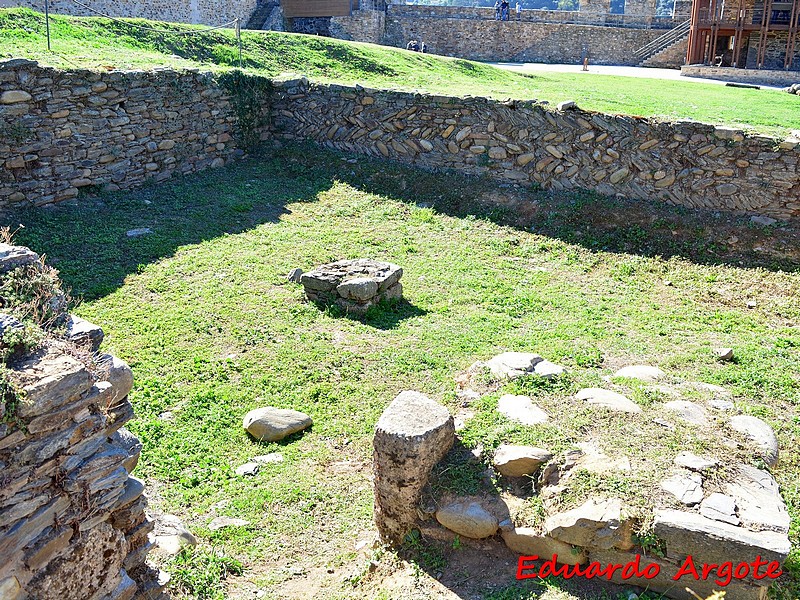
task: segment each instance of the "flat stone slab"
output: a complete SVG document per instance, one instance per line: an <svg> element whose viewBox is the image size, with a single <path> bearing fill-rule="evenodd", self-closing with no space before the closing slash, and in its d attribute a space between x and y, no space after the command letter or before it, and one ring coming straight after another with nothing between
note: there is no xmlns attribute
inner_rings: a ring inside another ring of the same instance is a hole
<svg viewBox="0 0 800 600"><path fill-rule="evenodd" d="M591 498L578 508L550 516L545 521L544 529L547 535L566 543L587 548L598 548L609 549L615 547L625 549L632 547L631 538L632 532L628 523L621 518L622 506L620 499L599 499Z"/></svg>
<svg viewBox="0 0 800 600"><path fill-rule="evenodd" d="M732 481L722 486L726 494L734 498L738 508L738 514L743 526L756 531L773 531L784 534L789 531L790 519L786 506L780 494L779 486L770 473L748 465L740 465Z"/></svg>
<svg viewBox="0 0 800 600"><path fill-rule="evenodd" d="M101 327L74 315L70 315L66 323L67 330L66 337L75 344L87 346L93 352L97 352L104 338L104 333Z"/></svg>
<svg viewBox="0 0 800 600"><path fill-rule="evenodd" d="M707 411L701 406L693 402L682 400L676 400L663 403L663 408L668 411L676 414L676 416L686 423L692 425L705 427L709 425L709 421Z"/></svg>
<svg viewBox="0 0 800 600"><path fill-rule="evenodd" d="M565 372L565 368L562 366L543 359L534 366L534 373L545 379L554 379Z"/></svg>
<svg viewBox="0 0 800 600"><path fill-rule="evenodd" d="M683 451L677 455L673 462L678 466L680 466L696 472L704 472L718 465L720 463L715 459L709 459L701 457L687 451Z"/></svg>
<svg viewBox="0 0 800 600"><path fill-rule="evenodd" d="M702 558L702 562L721 564L728 562L752 562L759 554L764 560L783 562L792 548L787 534L770 531L754 532L747 529L707 518L697 513L672 510L656 511L654 527L655 534L665 541L667 557L682 560L687 554Z"/></svg>
<svg viewBox="0 0 800 600"><path fill-rule="evenodd" d="M545 411L533 403L530 397L526 396L508 394L501 397L498 401L498 406L496 410L511 420L519 422L526 425L536 425L544 423L548 421L549 417Z"/></svg>
<svg viewBox="0 0 800 600"><path fill-rule="evenodd" d="M245 430L258 440L271 442L280 440L292 434L311 426L313 422L310 416L296 410L271 407L263 407L248 412L243 419L243 426Z"/></svg>
<svg viewBox="0 0 800 600"><path fill-rule="evenodd" d="M541 534L534 528L517 527L511 530L502 532L502 537L508 548L517 553L527 556L536 555L544 559L550 558L553 554L557 555L557 563L569 565L583 564L587 562L586 552L581 549L574 549L572 545Z"/></svg>
<svg viewBox="0 0 800 600"><path fill-rule="evenodd" d="M496 533L498 528L498 519L477 502L455 502L441 508L435 513L436 520L446 528L462 536L475 539L490 537Z"/></svg>
<svg viewBox="0 0 800 600"><path fill-rule="evenodd" d="M494 457L494 465L500 474L509 477L517 477L531 475L539 469L542 464L552 459L552 454L546 450L539 448L528 446L510 445L502 444L496 451Z"/></svg>
<svg viewBox="0 0 800 600"><path fill-rule="evenodd" d="M575 397L580 400L584 401L591 405L608 409L616 412L637 413L641 413L643 409L625 396L616 392L600 388L584 388L577 392Z"/></svg>
<svg viewBox="0 0 800 600"><path fill-rule="evenodd" d="M544 359L539 354L516 352L506 352L496 356L489 360L486 364L493 376L499 379L513 379L533 373L537 364L541 363Z"/></svg>
<svg viewBox="0 0 800 600"><path fill-rule="evenodd" d="M738 415L731 418L729 422L729 427L747 437L761 449L765 461L769 466L773 466L778 462L779 452L777 437L771 427L767 423L756 417L745 415Z"/></svg>
<svg viewBox="0 0 800 600"><path fill-rule="evenodd" d="M732 525L739 525L740 520L736 515L736 503L733 497L714 492L704 499L700 505L700 514L705 517L715 520L728 523Z"/></svg>
<svg viewBox="0 0 800 600"><path fill-rule="evenodd" d="M662 481L660 485L662 489L674 496L680 502L688 506L696 505L701 502L703 498L702 477L697 473L686 473L677 474Z"/></svg>
<svg viewBox="0 0 800 600"><path fill-rule="evenodd" d="M631 365L622 368L615 372L613 376L616 377L622 377L641 380L648 382L653 382L663 378L665 375L664 371L657 367L645 365Z"/></svg>

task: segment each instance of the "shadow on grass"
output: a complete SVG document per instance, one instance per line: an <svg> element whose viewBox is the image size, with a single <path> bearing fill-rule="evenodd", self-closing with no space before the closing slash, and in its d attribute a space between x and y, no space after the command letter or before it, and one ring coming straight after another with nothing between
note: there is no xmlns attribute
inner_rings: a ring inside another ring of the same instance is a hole
<svg viewBox="0 0 800 600"><path fill-rule="evenodd" d="M316 300L312 302L319 309L336 318L346 318L360 322L380 330L390 330L396 328L403 320L424 315L428 312L403 299L397 300L383 301L369 308L365 314L358 314L347 312L337 304Z"/></svg>
<svg viewBox="0 0 800 600"><path fill-rule="evenodd" d="M88 192L75 201L47 208L20 210L1 216L0 225L25 224L14 240L48 256L75 297L92 300L109 294L122 285L125 277L164 257L172 255L179 247L249 230L261 224L275 222L288 213L287 204L314 201L319 194L339 180L359 189L462 218L478 218L559 239L594 250L663 257L679 256L700 264L726 264L738 267L793 271L800 265L800 225L793 223L771 228L749 226L747 217L672 207L664 204L608 198L586 191L555 193L518 187L456 173L429 172L362 156L347 155L308 144L292 144L279 148L264 147L261 154L221 169L177 178L158 185L152 184L131 192ZM406 303L393 310L365 316L364 322L380 329L393 328L400 320L419 315L419 309ZM128 238L128 230L148 227L153 233Z"/></svg>

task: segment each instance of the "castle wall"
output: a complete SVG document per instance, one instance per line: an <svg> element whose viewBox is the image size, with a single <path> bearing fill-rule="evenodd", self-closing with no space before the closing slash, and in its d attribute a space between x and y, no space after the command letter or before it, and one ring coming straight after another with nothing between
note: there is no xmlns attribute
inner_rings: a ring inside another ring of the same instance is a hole
<svg viewBox="0 0 800 600"><path fill-rule="evenodd" d="M225 2L218 0L176 0L172 2L164 2L157 0L137 0L133 2L121 2L113 0L81 0L83 4L94 10L87 9L68 0L50 0L50 11L54 13L79 16L98 16L98 12L113 17L128 17L149 19L159 21L200 24L214 26L229 22L239 17L244 24L256 9L257 0L243 0L239 2ZM45 8L44 0L0 0L0 8L25 7L44 12Z"/></svg>

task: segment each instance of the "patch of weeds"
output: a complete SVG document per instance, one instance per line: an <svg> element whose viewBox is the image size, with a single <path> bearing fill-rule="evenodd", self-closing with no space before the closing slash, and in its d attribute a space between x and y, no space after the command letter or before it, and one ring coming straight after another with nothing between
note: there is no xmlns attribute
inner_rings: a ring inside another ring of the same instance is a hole
<svg viewBox="0 0 800 600"><path fill-rule="evenodd" d="M8 367L4 364L0 362L0 423L4 423L10 425L15 423L15 415L18 404L24 398L24 393L11 379Z"/></svg>
<svg viewBox="0 0 800 600"><path fill-rule="evenodd" d="M231 100L236 118L237 131L242 147L249 150L253 149L259 144L261 131L269 122L269 107L273 89L271 80L265 77L254 76L246 74L239 70L234 70L218 75L218 83L231 94Z"/></svg>
<svg viewBox="0 0 800 600"><path fill-rule="evenodd" d="M601 351L595 347L584 347L578 349L572 354L577 366L585 368L600 368L604 360L604 357Z"/></svg>
<svg viewBox="0 0 800 600"><path fill-rule="evenodd" d="M547 513L540 496L537 494L525 499L524 505L514 516L515 524L519 527L531 527L535 528L544 523Z"/></svg>
<svg viewBox="0 0 800 600"><path fill-rule="evenodd" d="M32 137L32 130L20 121L13 122L0 122L0 139L15 145L22 144Z"/></svg>
<svg viewBox="0 0 800 600"><path fill-rule="evenodd" d="M426 542L418 529L414 529L406 535L402 549L409 555L410 560L414 562L420 569L431 571L438 571L444 568L447 563L442 549L438 544Z"/></svg>
<svg viewBox="0 0 800 600"><path fill-rule="evenodd" d="M41 263L22 266L12 270L0 277L0 309L6 310L22 321L30 321L45 328L57 327L64 319L67 306L67 297L62 289L56 270Z"/></svg>
<svg viewBox="0 0 800 600"><path fill-rule="evenodd" d="M649 554L663 558L666 556L666 542L658 537L653 530L647 530L645 531L639 531L632 536L632 540L635 545L641 548L645 557Z"/></svg>
<svg viewBox="0 0 800 600"><path fill-rule="evenodd" d="M223 583L229 574L238 575L243 574L243 566L239 561L216 553L213 549L209 551L201 547L185 547L165 566L172 576L170 587L179 593L198 600L224 600L225 596Z"/></svg>
<svg viewBox="0 0 800 600"><path fill-rule="evenodd" d="M446 457L435 466L430 481L430 486L434 496L438 498L447 493L458 495L476 495L486 486L484 476L485 466L472 455L469 451L464 449L454 448Z"/></svg>

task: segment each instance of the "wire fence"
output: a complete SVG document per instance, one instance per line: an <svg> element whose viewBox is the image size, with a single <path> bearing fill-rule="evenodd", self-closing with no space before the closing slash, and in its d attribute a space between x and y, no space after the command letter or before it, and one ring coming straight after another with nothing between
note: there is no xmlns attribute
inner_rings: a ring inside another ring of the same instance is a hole
<svg viewBox="0 0 800 600"><path fill-rule="evenodd" d="M149 32L172 35L183 36L201 35L206 33L212 31L234 27L235 31L238 49L238 57L239 67L242 68L241 18L237 17L232 20L222 24L208 27L179 30L160 29L147 26L107 14L88 5L78 0L68 0L78 6L91 13L125 25L126 26ZM47 44L48 51L51 51L50 13L50 0L45 0L45 13Z"/></svg>

